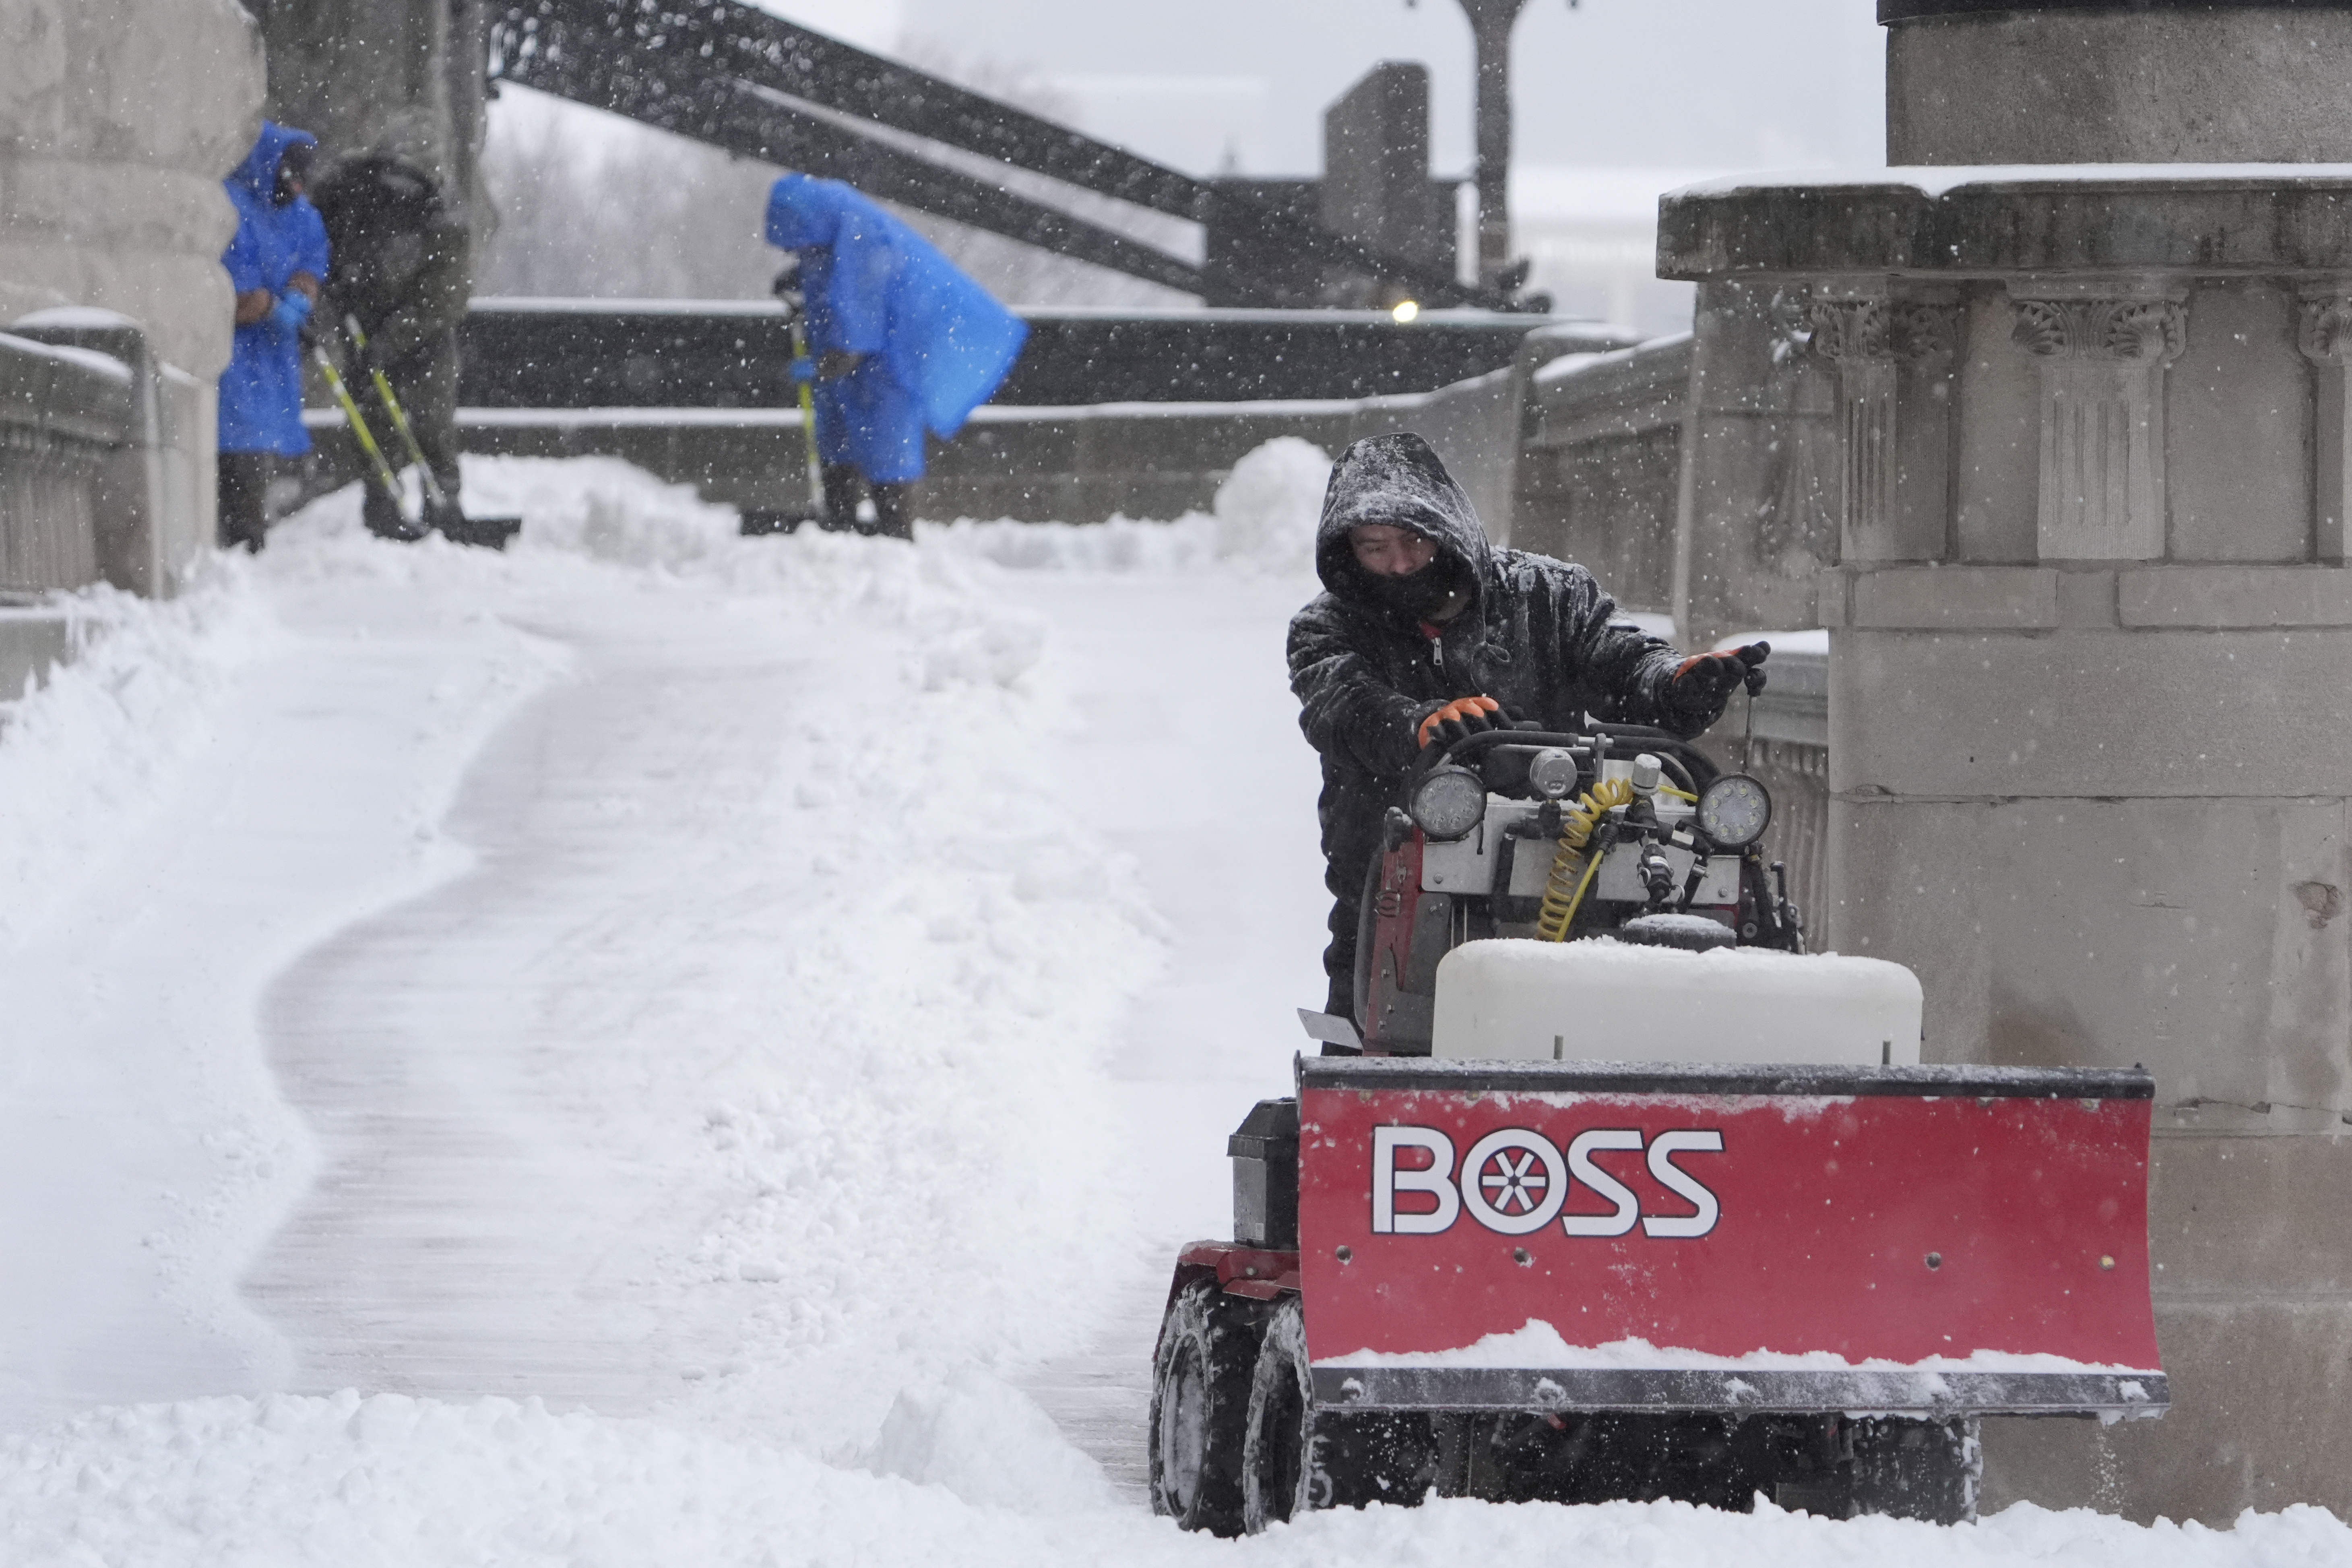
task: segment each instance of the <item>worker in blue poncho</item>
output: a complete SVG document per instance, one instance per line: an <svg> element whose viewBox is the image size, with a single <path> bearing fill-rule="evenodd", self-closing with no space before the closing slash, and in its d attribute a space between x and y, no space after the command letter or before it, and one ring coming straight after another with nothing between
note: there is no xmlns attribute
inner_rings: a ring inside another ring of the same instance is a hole
<svg viewBox="0 0 2352 1568"><path fill-rule="evenodd" d="M874 532L911 538L908 486L923 475L925 433L950 438L1000 385L1017 356L1028 329L911 228L854 188L794 172L775 181L767 207L765 238L795 255L806 305L811 359L794 364L795 378L814 384L817 437L828 518L838 527L855 518L858 487L869 489L876 514Z"/></svg>
<svg viewBox="0 0 2352 1568"><path fill-rule="evenodd" d="M222 545L260 551L266 528L265 496L274 460L306 454L311 446L302 424L302 332L329 269L329 245L322 219L303 193L316 139L308 132L265 121L254 148L225 183L239 224L222 261L236 294L232 358L220 381L218 430L218 530Z"/></svg>

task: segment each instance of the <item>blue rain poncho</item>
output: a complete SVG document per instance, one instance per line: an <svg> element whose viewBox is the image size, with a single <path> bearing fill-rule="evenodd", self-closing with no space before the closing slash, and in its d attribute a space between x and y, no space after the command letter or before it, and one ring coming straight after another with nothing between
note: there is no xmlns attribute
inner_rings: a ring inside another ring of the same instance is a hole
<svg viewBox="0 0 2352 1568"><path fill-rule="evenodd" d="M819 449L823 462L853 464L870 483L903 483L923 476L925 433L950 438L1001 384L1020 353L1028 328L907 225L846 184L793 173L774 182L765 218L767 241L799 255L812 353L844 352L866 356L852 374L814 384Z"/></svg>
<svg viewBox="0 0 2352 1568"><path fill-rule="evenodd" d="M256 145L224 184L240 222L222 261L238 295L260 289L282 296L295 274L306 272L323 281L329 270L329 245L322 219L306 196L299 196L281 208L273 200L280 163L289 147L316 144L310 133L265 121ZM302 424L301 347L297 334L265 320L236 328L231 362L220 379L218 449L225 452L264 452L298 457L311 446Z"/></svg>

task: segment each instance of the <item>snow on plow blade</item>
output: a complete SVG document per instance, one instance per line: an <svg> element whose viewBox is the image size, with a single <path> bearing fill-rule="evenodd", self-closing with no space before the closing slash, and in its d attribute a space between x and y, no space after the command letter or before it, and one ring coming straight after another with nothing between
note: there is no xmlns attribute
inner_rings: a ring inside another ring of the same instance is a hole
<svg viewBox="0 0 2352 1568"><path fill-rule="evenodd" d="M1317 1403L1342 1409L1511 1409L2154 1415L2168 1406L2150 1304L2146 1207L2153 1082L2145 1072L1965 1067L1730 1067L1326 1058L1299 1064L1298 1271Z"/></svg>

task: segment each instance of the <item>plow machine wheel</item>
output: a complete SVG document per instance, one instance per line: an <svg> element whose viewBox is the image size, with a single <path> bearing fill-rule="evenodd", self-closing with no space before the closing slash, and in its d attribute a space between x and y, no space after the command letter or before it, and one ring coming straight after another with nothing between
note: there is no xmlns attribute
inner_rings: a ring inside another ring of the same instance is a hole
<svg viewBox="0 0 2352 1568"><path fill-rule="evenodd" d="M1390 1412L1346 1413L1318 1407L1313 1397L1301 1300L1291 1295L1276 1309L1261 1342L1250 1387L1243 1459L1243 1527L1251 1534L1314 1509L1362 1506L1374 1500L1409 1506L1421 1502L1437 1476L1438 1447L1433 1425L1426 1414Z"/></svg>
<svg viewBox="0 0 2352 1568"><path fill-rule="evenodd" d="M1262 1304L1226 1295L1213 1278L1195 1281L1177 1293L1164 1320L1155 1364L1149 1432L1149 1483L1154 1512L1171 1518L1182 1528L1234 1537L1242 1531L1244 1432L1263 1310Z"/></svg>

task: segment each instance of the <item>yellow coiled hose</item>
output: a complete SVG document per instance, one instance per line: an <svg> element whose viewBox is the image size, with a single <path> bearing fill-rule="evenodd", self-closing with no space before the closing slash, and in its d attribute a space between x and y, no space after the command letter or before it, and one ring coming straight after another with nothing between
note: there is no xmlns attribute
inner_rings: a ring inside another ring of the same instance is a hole
<svg viewBox="0 0 2352 1568"><path fill-rule="evenodd" d="M1600 818L1610 810L1629 804L1636 795L1631 781L1621 779L1603 780L1564 810L1562 828L1536 922L1538 940L1555 942L1564 941L1602 858L1594 855L1588 863L1582 851Z"/></svg>

